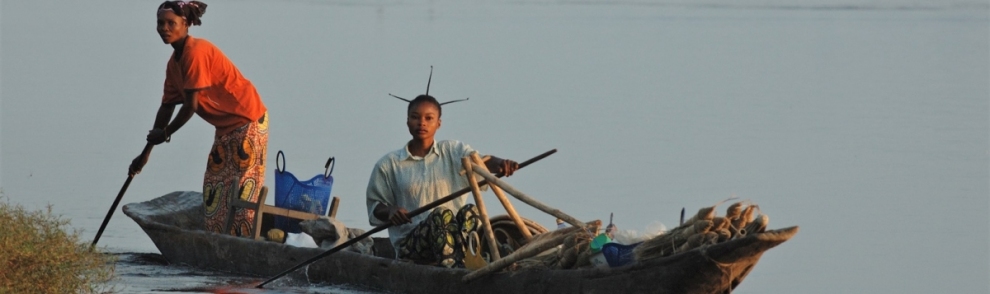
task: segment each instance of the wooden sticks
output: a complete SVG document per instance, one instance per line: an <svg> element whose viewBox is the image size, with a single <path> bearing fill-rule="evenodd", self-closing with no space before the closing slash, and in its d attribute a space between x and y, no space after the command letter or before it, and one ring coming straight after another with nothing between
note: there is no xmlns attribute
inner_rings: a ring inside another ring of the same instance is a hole
<svg viewBox="0 0 990 294"><path fill-rule="evenodd" d="M491 184L499 187L513 196L531 206L551 215L561 219L574 226L584 229L586 224L555 208L546 205L516 189L507 183L499 179L490 173L483 167L476 164L472 165L474 172L482 176Z"/></svg>
<svg viewBox="0 0 990 294"><path fill-rule="evenodd" d="M466 176L470 184L476 205L478 209L482 223L482 229L490 249L491 261L495 261L501 258L498 250L498 246L494 235L490 221L481 193L480 187L474 174L470 168L472 164L472 160L468 157L462 158L462 163L466 171Z"/></svg>
<svg viewBox="0 0 990 294"><path fill-rule="evenodd" d="M585 226L590 226L601 227L601 221L597 220L580 226L575 226L550 232L536 236L531 242L518 249L501 260L491 263L485 267L472 272L462 277L462 281L467 282L498 271L511 265L516 262L536 255L542 252L553 248L564 243L565 239L572 238L575 233L584 232Z"/></svg>
<svg viewBox="0 0 990 294"><path fill-rule="evenodd" d="M504 193L502 189L495 185L491 185L491 189L506 210L506 212L519 229L520 232L527 242L533 239L532 234L523 220L516 211L511 203ZM472 152L470 156L475 164L485 168L486 171L488 171L482 159L477 152ZM465 165L466 171L471 169L470 165Z"/></svg>

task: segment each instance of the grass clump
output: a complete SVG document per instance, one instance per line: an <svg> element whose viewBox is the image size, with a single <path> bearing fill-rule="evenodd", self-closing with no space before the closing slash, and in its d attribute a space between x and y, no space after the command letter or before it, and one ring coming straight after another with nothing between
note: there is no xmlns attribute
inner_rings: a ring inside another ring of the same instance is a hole
<svg viewBox="0 0 990 294"><path fill-rule="evenodd" d="M80 241L77 231L67 232L69 221L53 214L51 204L46 210L28 211L19 205L6 203L0 193L0 293L103 293L112 292L107 283L113 278L114 268L113 257L91 249L89 243Z"/></svg>

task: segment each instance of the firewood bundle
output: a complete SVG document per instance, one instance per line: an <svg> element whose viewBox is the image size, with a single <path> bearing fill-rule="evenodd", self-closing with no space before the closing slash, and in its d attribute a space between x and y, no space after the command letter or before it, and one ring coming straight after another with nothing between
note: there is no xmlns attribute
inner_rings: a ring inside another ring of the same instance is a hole
<svg viewBox="0 0 990 294"><path fill-rule="evenodd" d="M753 216L760 208L755 204L746 205L740 201L729 206L724 217L716 216L716 205L702 208L692 217L679 226L665 233L644 242L633 250L636 261L643 261L655 259L694 249L702 246L715 244L751 234L763 232L766 228L769 217L761 213L754 218Z"/></svg>
<svg viewBox="0 0 990 294"><path fill-rule="evenodd" d="M517 262L509 269L509 271L539 269L569 269L582 267L590 264L589 260L592 253L590 249L590 243L600 230L601 224L600 219L587 223L586 230L582 230L577 227L570 227L534 236L534 241L520 248L517 252L530 251L539 254L532 254L528 257Z"/></svg>

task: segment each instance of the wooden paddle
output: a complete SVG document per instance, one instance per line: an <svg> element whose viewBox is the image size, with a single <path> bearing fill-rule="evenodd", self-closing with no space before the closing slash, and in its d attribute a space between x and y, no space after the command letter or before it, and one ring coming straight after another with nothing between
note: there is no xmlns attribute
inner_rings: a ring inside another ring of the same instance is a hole
<svg viewBox="0 0 990 294"><path fill-rule="evenodd" d="M289 273L339 251L359 241L385 229L393 225L390 222L376 227L365 233L349 240L337 246L315 256L291 268L280 273L256 286L256 288L262 288L267 284ZM438 206L455 199L471 191L471 187L466 187L424 206L407 213L410 218L423 213L429 211ZM556 152L556 148L551 150L519 164L519 170L533 163L549 156ZM486 179L478 183L480 185L488 184Z"/></svg>
<svg viewBox="0 0 990 294"><path fill-rule="evenodd" d="M134 173L129 173L127 178L111 206L96 235L91 245L91 249L95 248L95 247L106 227L108 223L119 204L123 196L130 184L135 175ZM147 143L142 152L142 156L148 156L152 149L154 145L149 143Z"/></svg>

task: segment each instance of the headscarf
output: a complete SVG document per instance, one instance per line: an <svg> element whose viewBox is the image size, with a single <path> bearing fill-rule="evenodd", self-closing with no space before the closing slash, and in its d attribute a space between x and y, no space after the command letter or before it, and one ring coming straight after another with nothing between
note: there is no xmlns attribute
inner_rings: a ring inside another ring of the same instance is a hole
<svg viewBox="0 0 990 294"><path fill-rule="evenodd" d="M193 2L181 1L169 1L162 4L159 8L157 13L163 13L161 12L171 11L177 15L184 17L185 14L183 13L182 8L187 5L190 5L196 8L197 4ZM175 6L171 6L167 5L169 2L177 4Z"/></svg>

